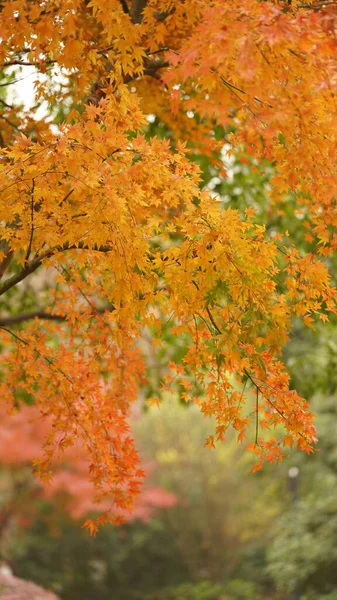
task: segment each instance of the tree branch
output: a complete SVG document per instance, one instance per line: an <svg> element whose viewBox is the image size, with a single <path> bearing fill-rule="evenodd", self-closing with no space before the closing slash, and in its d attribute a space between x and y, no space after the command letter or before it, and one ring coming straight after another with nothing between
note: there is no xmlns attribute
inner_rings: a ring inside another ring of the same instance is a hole
<svg viewBox="0 0 337 600"><path fill-rule="evenodd" d="M1 67L5 68L7 67L19 65L17 66L28 66L32 67L39 68L42 62L44 64L55 64L56 62L55 60L41 61L41 63L38 62L34 63L26 61L18 60L12 60L2 64Z"/></svg>
<svg viewBox="0 0 337 600"><path fill-rule="evenodd" d="M4 100L0 98L0 103L7 108L11 109L12 111L14 108L14 106L9 104Z"/></svg>
<svg viewBox="0 0 337 600"><path fill-rule="evenodd" d="M38 257L29 262L17 273L8 278L0 287L0 296L16 285L23 280L29 275L38 269L41 265L43 259L51 257L54 253L53 249L49 249Z"/></svg>
<svg viewBox="0 0 337 600"><path fill-rule="evenodd" d="M1 263L0 264L0 280L6 271L13 257L13 251L7 248L5 252L7 252L6 253ZM0 245L0 250L1 248L1 243Z"/></svg>
<svg viewBox="0 0 337 600"><path fill-rule="evenodd" d="M303 8L317 10L321 8L327 8L328 6L332 6L336 5L337 1L326 0L325 2L324 0L316 3L309 3L299 4L298 3L297 8Z"/></svg>
<svg viewBox="0 0 337 600"><path fill-rule="evenodd" d="M67 316L58 314L52 314L44 310L37 310L33 311L29 311L3 317L0 317L0 327L16 324L19 324L23 322L37 318L43 320L54 321L59 322L63 322L67 320ZM106 312L113 312L116 308L112 305L105 307L93 307L93 314L102 314Z"/></svg>
<svg viewBox="0 0 337 600"><path fill-rule="evenodd" d="M26 254L25 260L25 264L27 263L31 253L34 234L34 196L35 184L35 180L33 177L32 181L31 200L31 229L29 243Z"/></svg>
<svg viewBox="0 0 337 600"><path fill-rule="evenodd" d="M154 16L158 22L162 22L165 21L167 17L175 13L176 8L174 7L171 8L171 9L164 11L157 10L154 12Z"/></svg>
<svg viewBox="0 0 337 600"><path fill-rule="evenodd" d="M1 113L0 117L2 120L6 122L9 126L13 128L17 131L21 133L22 133L22 130L14 123L2 114Z"/></svg>
<svg viewBox="0 0 337 600"><path fill-rule="evenodd" d="M37 310L35 311L25 312L9 316L0 317L0 326L6 326L14 324L18 324L28 320L33 320L31 319L38 318L44 320L59 321L63 321L67 318L63 315L58 315L49 313L42 310Z"/></svg>
<svg viewBox="0 0 337 600"><path fill-rule="evenodd" d="M28 276L37 270L42 264L43 260L51 257L59 252L63 252L69 250L82 250L95 251L105 253L109 252L112 249L108 246L95 246L91 248L82 243L75 245L70 245L60 246L46 250L45 252L40 255L35 257L32 261L26 263L24 267L17 273L8 278L0 287L0 296L1 296L10 289L22 281Z"/></svg>
<svg viewBox="0 0 337 600"><path fill-rule="evenodd" d="M131 15L133 23L141 23L142 19L142 14L145 7L147 3L147 0L133 0L132 2L131 11Z"/></svg>
<svg viewBox="0 0 337 600"><path fill-rule="evenodd" d="M213 326L218 333L221 334L222 334L222 332L217 325L211 312L208 306L206 306L206 310L209 317L211 321Z"/></svg>
<svg viewBox="0 0 337 600"><path fill-rule="evenodd" d="M162 68L165 68L169 66L169 62L162 60L164 59L156 59L158 60L149 61L145 63L145 65L144 74L155 78L159 78L157 71Z"/></svg>
<svg viewBox="0 0 337 600"><path fill-rule="evenodd" d="M149 56L164 52L168 51L171 49L167 46L159 48L158 49L153 51L147 50L146 53Z"/></svg>
<svg viewBox="0 0 337 600"><path fill-rule="evenodd" d="M121 5L124 13L126 14L130 14L130 13L126 0L120 0Z"/></svg>

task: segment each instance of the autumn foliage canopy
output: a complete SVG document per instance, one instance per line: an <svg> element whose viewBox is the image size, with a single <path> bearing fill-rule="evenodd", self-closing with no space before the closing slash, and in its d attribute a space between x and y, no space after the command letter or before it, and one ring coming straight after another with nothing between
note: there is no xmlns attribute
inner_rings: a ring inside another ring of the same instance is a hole
<svg viewBox="0 0 337 600"><path fill-rule="evenodd" d="M294 319L303 319L308 326L336 311L336 295L326 266L337 245L336 156L337 132L337 6L332 2L316 3L246 0L236 3L225 0L9 0L1 2L0 32L1 94L8 91L14 78L9 73L35 66L36 105L44 101L44 117L0 95L1 154L0 159L0 274L1 402L11 411L29 402L52 424L45 437L43 458L34 466L41 477L48 478L54 460L61 459L66 448L80 443L86 454L97 501L111 501L111 508L101 515L100 522L119 520L119 510L131 510L144 476L128 424L130 410L145 383L149 353L141 344L144 334L151 338L153 356L163 340L162 329L169 326L172 336L187 339L184 359L167 365L161 389L174 390L179 384L185 402L196 402L204 414L216 417L216 430L205 442L210 448L232 428L256 456L256 470L265 459L277 462L292 445L310 453L316 436L307 402L289 387L289 378L280 358ZM303 253L286 234L255 223L255 211L248 207L244 214L224 206L222 200L200 187L200 171L190 156L207 155L220 177L226 177L221 151L225 144L256 159L257 170L265 159L273 165L269 202L270 221L282 212L287 194L291 193L303 223L303 236L309 250ZM170 130L170 138L146 135L146 116L152 114ZM62 105L65 116L57 126L50 126L55 110ZM160 391L147 402L158 404ZM97 523L87 523L94 532Z"/></svg>

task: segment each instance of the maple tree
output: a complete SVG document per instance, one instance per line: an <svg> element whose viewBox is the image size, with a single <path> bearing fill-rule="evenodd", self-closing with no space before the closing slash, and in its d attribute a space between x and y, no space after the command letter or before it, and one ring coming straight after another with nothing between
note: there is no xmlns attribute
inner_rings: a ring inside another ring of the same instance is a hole
<svg viewBox="0 0 337 600"><path fill-rule="evenodd" d="M289 377L279 357L295 316L311 326L316 315L324 322L335 309L336 296L326 263L336 247L335 151L336 139L336 8L333 3L271 2L245 0L238 6L222 0L90 0L35 2L11 0L1 2L0 57L3 73L14 67L36 67L36 106L45 101L48 108L45 118L1 98L1 219L0 294L4 308L0 319L2 351L0 395L9 410L29 398L53 424L44 441L44 458L35 465L38 473L47 479L52 461L80 439L89 460L90 477L99 502L111 497L111 509L98 518L100 522L119 520L118 509L130 510L144 475L128 424L128 415L146 376L146 358L140 341L145 330L152 336L153 354L162 341L163 326L169 324L173 335L187 338L184 359L168 366L163 383L164 390L182 386L184 400L196 402L204 414L217 417L216 432L205 441L208 448L224 438L231 425L242 442L249 427L256 429L248 448L257 455L257 470L264 459L281 461L284 449L294 445L310 453L316 434L307 402L289 387ZM269 215L281 213L286 192L292 194L311 250L304 254L284 232L269 231L254 222L254 210L248 206L245 215L223 205L220 199L200 188L200 171L190 156L207 155L221 178L226 175L220 151L225 142L259 160L267 159L273 163ZM145 135L146 115L152 113L169 128L171 140ZM68 114L55 132L50 121L61 103ZM268 433L281 423L284 434ZM13 78L4 75L3 86L7 89ZM149 398L149 404L159 403L158 396ZM52 84L58 72L62 82ZM35 283L39 291L27 293ZM97 523L87 523L94 533Z"/></svg>

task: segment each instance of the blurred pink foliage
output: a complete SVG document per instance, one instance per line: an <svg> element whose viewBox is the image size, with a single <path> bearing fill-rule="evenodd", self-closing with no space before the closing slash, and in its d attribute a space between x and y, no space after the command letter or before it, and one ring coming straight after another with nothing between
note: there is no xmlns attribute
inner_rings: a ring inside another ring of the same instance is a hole
<svg viewBox="0 0 337 600"><path fill-rule="evenodd" d="M90 480L88 459L83 448L75 444L73 446L65 448L63 453L64 459L62 463L54 465L54 475L48 483L40 481L41 492L45 498L52 500L57 497L59 502L62 494L62 502L66 511L75 519L81 518L89 512L97 510L101 512L111 508L111 500L107 499L97 507L95 503L95 489L93 484ZM40 459L42 455L42 446L51 425L35 406L23 406L17 414L7 414L5 410L0 411L1 424L0 429L0 461L3 465L18 468ZM161 488L156 488L147 487L142 490L132 513L124 512L123 516L126 521L138 518L143 521L147 522L158 508L168 508L177 504L177 499L175 495Z"/></svg>

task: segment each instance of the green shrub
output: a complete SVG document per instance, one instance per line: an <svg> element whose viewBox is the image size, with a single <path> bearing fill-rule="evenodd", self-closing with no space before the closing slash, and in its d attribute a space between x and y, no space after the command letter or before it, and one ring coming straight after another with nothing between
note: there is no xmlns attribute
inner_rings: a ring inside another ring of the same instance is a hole
<svg viewBox="0 0 337 600"><path fill-rule="evenodd" d="M166 588L166 589L146 597L146 600L227 600L222 587L209 581L205 581L198 583L188 583L182 584L176 587Z"/></svg>

